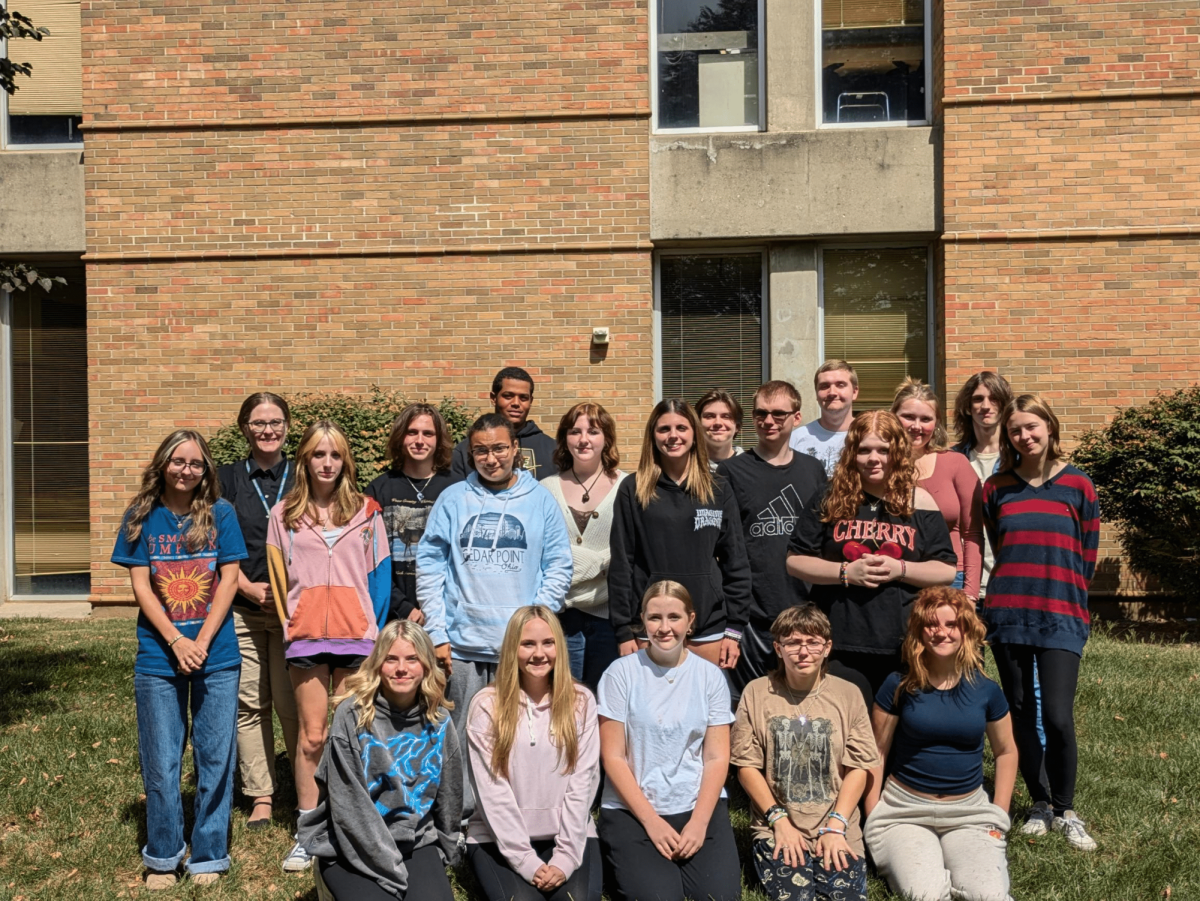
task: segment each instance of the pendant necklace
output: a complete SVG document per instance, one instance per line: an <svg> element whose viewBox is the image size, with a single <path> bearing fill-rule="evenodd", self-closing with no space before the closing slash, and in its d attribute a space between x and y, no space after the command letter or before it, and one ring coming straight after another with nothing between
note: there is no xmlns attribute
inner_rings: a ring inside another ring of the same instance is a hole
<svg viewBox="0 0 1200 901"><path fill-rule="evenodd" d="M867 505L872 513L877 513L879 506L882 501L882 498L875 498L874 502L870 501L866 501Z"/></svg>
<svg viewBox="0 0 1200 901"><path fill-rule="evenodd" d="M647 658L657 671L659 676L665 678L668 684L674 685L678 674L678 670L683 661L682 656L678 663L672 667L664 667L653 660L647 652Z"/></svg>
<svg viewBox="0 0 1200 901"><path fill-rule="evenodd" d="M592 481L591 486L585 486L584 484L575 473L572 465L572 475L580 487L584 489L582 497L582 502L586 504L590 499L590 491L596 484L604 473L603 466Z"/></svg>
<svg viewBox="0 0 1200 901"><path fill-rule="evenodd" d="M798 712L797 719L799 725L803 726L808 723L808 716L799 711L800 701L796 700L794 693L784 677L783 682L786 690L792 702L796 707ZM823 676L818 683L805 694L804 701L815 700L823 689L826 680Z"/></svg>
<svg viewBox="0 0 1200 901"><path fill-rule="evenodd" d="M427 489L433 477L433 473L426 480L419 490L412 479L405 475L405 478L413 489L416 494L416 498L418 502L422 502L424 499L423 491Z"/></svg>

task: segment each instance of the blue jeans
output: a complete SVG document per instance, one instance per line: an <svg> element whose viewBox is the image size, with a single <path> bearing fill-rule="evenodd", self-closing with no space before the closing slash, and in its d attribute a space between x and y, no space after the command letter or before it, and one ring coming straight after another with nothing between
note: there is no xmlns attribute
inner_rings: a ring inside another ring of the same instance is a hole
<svg viewBox="0 0 1200 901"><path fill-rule="evenodd" d="M185 856L184 813L180 787L181 763L188 735L189 699L191 712L191 736L197 784L188 873L195 874L221 872L229 870L228 839L236 751L236 729L240 667L208 673L162 676L134 673L140 760L146 796L147 844L142 850L144 866L155 872L174 872Z"/></svg>
<svg viewBox="0 0 1200 901"><path fill-rule="evenodd" d="M618 658L618 648L614 630L608 618L593 616L573 608L566 608L558 615L565 634L572 675L595 692L600 678L609 665Z"/></svg>

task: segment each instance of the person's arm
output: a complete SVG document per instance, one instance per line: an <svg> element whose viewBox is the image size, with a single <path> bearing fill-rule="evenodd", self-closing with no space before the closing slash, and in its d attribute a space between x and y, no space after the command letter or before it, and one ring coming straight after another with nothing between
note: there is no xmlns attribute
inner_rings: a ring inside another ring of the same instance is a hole
<svg viewBox="0 0 1200 901"><path fill-rule="evenodd" d="M1007 714L1001 719L987 723L986 732L995 762L995 771L993 803L1007 813L1009 811L1018 768L1018 750L1014 739L1011 715Z"/></svg>
<svg viewBox="0 0 1200 901"><path fill-rule="evenodd" d="M269 578L277 612L281 623L286 629L288 616L287 611L288 585L289 581L287 566L287 548L290 543L286 528L283 524L283 501L273 507L269 519L265 549Z"/></svg>
<svg viewBox="0 0 1200 901"><path fill-rule="evenodd" d="M582 863L586 847L588 825L590 821L590 808L600 781L600 770L599 766L600 744L598 721L594 700L589 693L579 692L584 707L580 732L578 738L575 771L567 776L567 789L563 798L559 834L555 840L555 848L546 866L558 868L565 883Z"/></svg>
<svg viewBox="0 0 1200 901"><path fill-rule="evenodd" d="M169 618L161 602L153 590L150 578L150 568L148 564L129 567L133 592L142 613L166 643L175 656L180 672L186 674L198 670L203 664L207 655L207 651L182 633Z"/></svg>
<svg viewBox="0 0 1200 901"><path fill-rule="evenodd" d="M638 617L633 582L636 565L636 524L633 506L637 504L635 492L627 489L627 485L636 486L636 477L631 475L618 486L618 494L614 503L613 522L610 537L611 560L608 573L609 616L622 656L636 652L637 648L634 625Z"/></svg>
<svg viewBox="0 0 1200 901"><path fill-rule="evenodd" d="M196 643L206 655L213 639L220 628L229 612L237 588L240 563L235 560L219 565L220 581L215 591L205 620L196 638Z"/></svg>
<svg viewBox="0 0 1200 901"><path fill-rule="evenodd" d="M850 861L858 859L846 839L845 825L853 814L870 780L870 773L866 770L854 768L845 773L833 810L839 817L827 816L823 826L830 831L818 836L814 849L815 856L820 857L826 870L842 871L851 865Z"/></svg>
<svg viewBox="0 0 1200 901"><path fill-rule="evenodd" d="M741 521L741 515L734 492L727 482L725 489L722 521L715 550L721 572L727 627L742 634L748 621L751 603L751 573ZM734 669L740 654L740 645L738 639L722 638L718 665L723 669Z"/></svg>
<svg viewBox="0 0 1200 901"><path fill-rule="evenodd" d="M923 487L915 490L915 503L911 524L916 530L915 551L922 559L918 561L904 561L886 556L869 554L860 559L866 562L872 573L882 573L872 577L877 585L889 581L898 580L918 588L951 585L957 573L957 559L946 522L933 497Z"/></svg>
<svg viewBox="0 0 1200 901"><path fill-rule="evenodd" d="M864 809L868 818L878 803L882 792L884 777L884 770L896 728L899 722L899 716L885 711L877 703L872 708L871 719L872 728L880 757L878 765L871 770L867 782Z"/></svg>
<svg viewBox="0 0 1200 901"><path fill-rule="evenodd" d="M983 568L983 542L982 485L966 457L955 453L952 461L955 467L954 486L960 507L960 519L959 524L963 558L964 592L973 600L978 600Z"/></svg>
<svg viewBox="0 0 1200 901"><path fill-rule="evenodd" d="M539 492L542 503L542 514L544 522L540 576L534 603L543 605L554 611L561 611L571 586L573 570L573 560L570 540L562 514L553 496L547 490Z"/></svg>
<svg viewBox="0 0 1200 901"><path fill-rule="evenodd" d="M385 624L392 593L392 561L385 523L377 502L370 500L368 502L376 508L370 519L372 525L370 546L364 549L366 557L366 563L370 568L368 574L368 589L374 611L377 628L382 629Z"/></svg>
<svg viewBox="0 0 1200 901"><path fill-rule="evenodd" d="M216 564L219 571L219 582L212 597L205 620L196 638L196 642L206 654L215 635L225 622L237 590L240 561L248 557L239 523L232 505L225 501L217 500L212 510L214 524L213 533L217 550Z"/></svg>
<svg viewBox="0 0 1200 901"><path fill-rule="evenodd" d="M427 526L418 544L416 556L416 580L418 605L425 614L425 628L435 646L436 657L448 676L452 673L451 652L448 636L444 595L448 569L452 552L449 533L450 527L450 517L445 504L446 494L438 498L429 514Z"/></svg>
<svg viewBox="0 0 1200 901"><path fill-rule="evenodd" d="M720 725L711 725L707 728L702 748L703 772L697 800L688 822L680 832L680 839L674 856L680 860L694 856L703 846L709 823L728 774L730 755L730 728L728 724Z"/></svg>
<svg viewBox="0 0 1200 901"><path fill-rule="evenodd" d="M1100 533L1101 517L1098 497L1091 481L1085 477L1086 483L1083 490L1083 501L1079 512L1083 555L1083 564L1082 575L1089 586L1095 574Z"/></svg>
<svg viewBox="0 0 1200 901"><path fill-rule="evenodd" d="M443 744L445 750L439 782L432 810L433 823L437 831L439 848L445 864L450 867L456 865L459 855L459 843L462 827L464 769L459 739L453 723L447 712L443 710L445 734Z"/></svg>
<svg viewBox="0 0 1200 901"><path fill-rule="evenodd" d="M998 507L996 490L990 476L983 484L982 521L986 537L993 550L994 559L999 560L1000 545L998 527Z"/></svg>
<svg viewBox="0 0 1200 901"><path fill-rule="evenodd" d="M387 621L407 619L412 611L416 609L415 598L408 598L405 582L405 572L393 561L391 575L391 589L386 619ZM363 492L365 496L372 498L382 507L387 493L384 488L389 476L384 474L372 481ZM389 550L398 537L388 532L387 537ZM385 528L387 523L385 516Z"/></svg>
<svg viewBox="0 0 1200 901"><path fill-rule="evenodd" d="M607 779L630 812L641 824L654 846L665 859L674 859L680 839L679 835L653 808L641 790L626 758L625 723L602 716L599 721L602 763Z"/></svg>

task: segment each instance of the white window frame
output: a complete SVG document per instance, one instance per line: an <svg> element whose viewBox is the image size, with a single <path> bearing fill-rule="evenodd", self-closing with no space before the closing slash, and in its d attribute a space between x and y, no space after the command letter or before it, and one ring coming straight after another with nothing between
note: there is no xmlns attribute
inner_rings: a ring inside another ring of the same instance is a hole
<svg viewBox="0 0 1200 901"><path fill-rule="evenodd" d="M8 108L9 96L6 91L0 89L0 150L29 151L82 151L84 144L83 140L73 143L29 143L25 144L12 142L9 132L9 119ZM8 51L7 40L0 39L0 57L7 58ZM6 0L0 0L0 9L7 6Z"/></svg>
<svg viewBox="0 0 1200 901"><path fill-rule="evenodd" d="M765 130L766 112L765 8L766 0L757 0L758 34L757 64L758 76L758 123L751 125L669 128L660 128L658 121L659 110L658 69L658 4L667 0L650 0L650 13L649 17L650 85L652 107L651 133L667 135L725 133L755 133Z"/></svg>
<svg viewBox="0 0 1200 901"><path fill-rule="evenodd" d="M736 254L743 255L760 254L762 287L761 334L762 357L760 382L770 378L770 351L769 256L768 249L759 245L746 246L706 246L698 248L676 248L659 250L654 253L653 270L653 308L652 323L653 383L655 403L663 398L662 375L662 354L661 259L667 256L716 256Z"/></svg>
<svg viewBox="0 0 1200 901"><path fill-rule="evenodd" d="M841 129L927 127L933 123L933 81L932 0L924 0L924 10L925 22L923 38L925 65L925 115L922 121L900 121L841 123L823 121L824 110L823 47L823 0L814 0L814 96L817 101L814 106L816 120L815 127L819 129Z"/></svg>
<svg viewBox="0 0 1200 901"><path fill-rule="evenodd" d="M927 253L926 304L927 350L928 367L927 383L933 391L937 391L939 382L938 374L940 362L937 357L935 301L934 293L936 284L934 247L929 241L898 241L888 242L838 244L822 244L817 247L818 319L818 360L828 359L825 347L825 281L824 254L826 250L863 250L925 248Z"/></svg>

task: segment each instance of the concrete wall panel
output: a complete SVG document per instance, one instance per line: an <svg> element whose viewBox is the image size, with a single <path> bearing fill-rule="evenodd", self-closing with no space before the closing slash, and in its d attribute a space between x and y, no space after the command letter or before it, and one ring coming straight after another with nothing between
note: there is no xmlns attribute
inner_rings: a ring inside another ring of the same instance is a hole
<svg viewBox="0 0 1200 901"><path fill-rule="evenodd" d="M0 254L7 256L29 256L48 253L82 253L85 249L84 224L84 170L81 152L67 151L32 153L6 151L0 154Z"/></svg>

